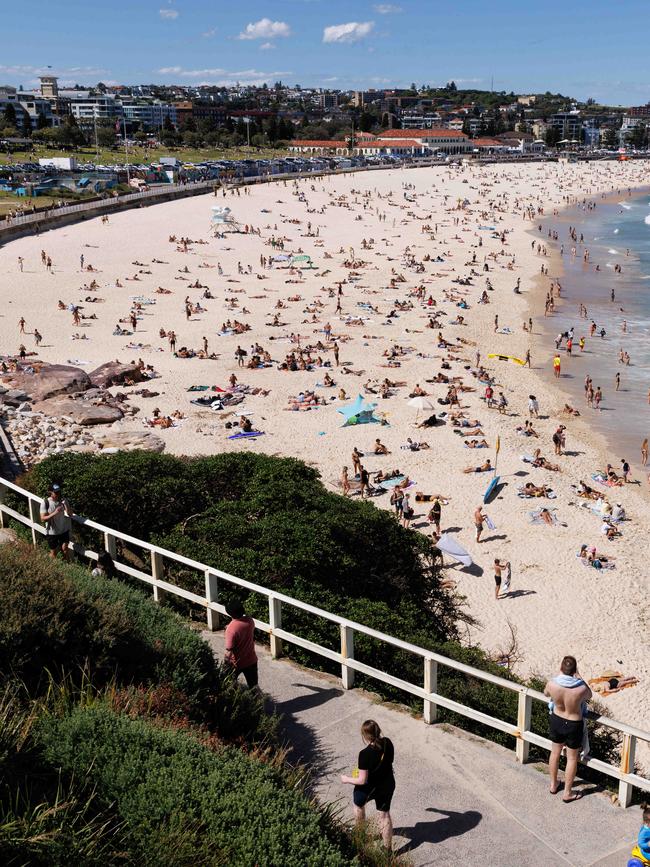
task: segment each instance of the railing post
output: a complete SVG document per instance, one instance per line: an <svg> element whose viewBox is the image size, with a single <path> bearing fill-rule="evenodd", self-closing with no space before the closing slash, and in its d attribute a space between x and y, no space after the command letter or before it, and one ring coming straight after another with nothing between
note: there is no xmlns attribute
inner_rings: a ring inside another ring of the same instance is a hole
<svg viewBox="0 0 650 867"><path fill-rule="evenodd" d="M37 545L37 532L35 528L40 522L40 505L38 501L30 498L28 502L29 515L31 523L32 538L34 547Z"/></svg>
<svg viewBox="0 0 650 867"><path fill-rule="evenodd" d="M5 523L4 512L2 509L2 504L4 501L6 494L6 485L2 484L2 480L0 478L0 529L5 529Z"/></svg>
<svg viewBox="0 0 650 867"><path fill-rule="evenodd" d="M532 710L532 696L526 691L520 691L518 698L518 704L517 725L519 733L516 743L516 760L523 764L528 761L530 744L523 739L524 732L530 730Z"/></svg>
<svg viewBox="0 0 650 867"><path fill-rule="evenodd" d="M622 773L629 774L634 772L635 757L636 749L636 738L634 735L624 734L622 743L620 769ZM624 808L629 807L631 803L634 789L633 785L622 780L619 783L618 797L620 805Z"/></svg>
<svg viewBox="0 0 650 867"><path fill-rule="evenodd" d="M282 628L282 615L281 600L273 596L269 596L269 614L270 636L270 646L272 657L277 658L282 655L282 640L275 635L275 630Z"/></svg>
<svg viewBox="0 0 650 867"><path fill-rule="evenodd" d="M437 688L438 665L437 661L429 657L424 657L424 688L427 693L437 693ZM427 724L432 724L436 722L437 718L437 706L434 702L425 699L423 711L424 722Z"/></svg>
<svg viewBox="0 0 650 867"><path fill-rule="evenodd" d="M216 631L219 627L220 618L218 613L209 607L209 603L218 601L218 583L217 575L206 569L205 572L205 597L208 604L207 611L207 627L209 631Z"/></svg>
<svg viewBox="0 0 650 867"><path fill-rule="evenodd" d="M106 552L110 555L112 559L116 559L117 553L116 538L108 532L104 532L104 547Z"/></svg>
<svg viewBox="0 0 650 867"><path fill-rule="evenodd" d="M354 631L352 627L345 624L340 624L341 648L341 655L343 659L354 659ZM347 690L352 688L354 684L354 670L343 662L341 666L341 676L343 688Z"/></svg>
<svg viewBox="0 0 650 867"><path fill-rule="evenodd" d="M164 579L164 563L162 554L157 551L151 551L151 573L154 580L153 589L153 597L156 602L161 602L164 596L164 592L159 587L157 582Z"/></svg>

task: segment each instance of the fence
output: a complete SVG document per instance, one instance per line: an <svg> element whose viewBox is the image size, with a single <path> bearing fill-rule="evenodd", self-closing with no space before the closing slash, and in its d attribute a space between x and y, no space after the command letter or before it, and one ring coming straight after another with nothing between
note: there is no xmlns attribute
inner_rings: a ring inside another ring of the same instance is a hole
<svg viewBox="0 0 650 867"><path fill-rule="evenodd" d="M50 218L95 211L99 213L116 208L122 208L126 205L136 205L149 199L163 198L172 194L186 194L203 189L207 192L214 188L217 180L210 180L158 186L152 189L115 196L110 196L104 199L81 202L74 204L51 208L37 212L18 215L5 222L4 227L22 226L40 223Z"/></svg>
<svg viewBox="0 0 650 867"><path fill-rule="evenodd" d="M282 642L287 642L340 665L342 685L346 690L353 687L355 671L422 699L424 723L436 722L439 707L512 736L516 741L515 753L518 761L527 762L531 743L550 751L551 741L530 731L533 701L547 702L547 698L538 691L459 662L242 579L85 518L74 516L77 524L102 533L104 548L115 558L117 540L149 552L152 571L147 573L126 564L115 562L118 571L150 585L155 600L160 602L166 592L205 608L208 629L215 630L219 627L219 615L225 613L225 607L218 602L221 582L264 595L268 601L268 622L255 620L255 628L269 635L271 655L275 658L282 656ZM437 692L438 666L447 667L518 694L518 708L516 722L502 720L445 697ZM584 764L619 782L619 801L624 808L631 804L634 787L650 793L650 780L634 773L636 745L639 740L650 744L650 732L592 713L591 718L599 724L617 732L623 737L619 767L595 758L586 758ZM422 687L356 660L354 654L354 634L362 634L422 658ZM0 526L4 526L6 518L12 518L30 528L34 546L45 531L39 520L41 498L0 476ZM283 608L299 609L338 625L340 630L340 649L335 651L282 629ZM165 560L180 564L203 575L206 593L200 595L179 587L165 580ZM27 516L7 506L4 501L8 489L27 501ZM91 560L97 560L97 553L75 542L74 552Z"/></svg>

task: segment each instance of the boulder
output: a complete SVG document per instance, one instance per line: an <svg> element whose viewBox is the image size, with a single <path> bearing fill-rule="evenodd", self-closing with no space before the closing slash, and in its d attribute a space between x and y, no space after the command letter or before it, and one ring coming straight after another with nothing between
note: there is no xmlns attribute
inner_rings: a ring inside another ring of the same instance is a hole
<svg viewBox="0 0 650 867"><path fill-rule="evenodd" d="M126 451L135 450L151 450L159 453L163 452L165 448L165 444L163 439L155 433L148 431L111 431L94 437L103 452L112 453L122 450Z"/></svg>
<svg viewBox="0 0 650 867"><path fill-rule="evenodd" d="M123 414L119 407L102 404L95 404L89 401L75 400L67 396L60 396L41 401L35 405L35 409L51 417L64 417L72 422L83 426L103 424L110 424L122 418Z"/></svg>
<svg viewBox="0 0 650 867"><path fill-rule="evenodd" d="M21 370L3 377L4 385L11 390L4 395L5 402L12 390L21 390L25 395L20 402L26 397L34 401L43 401L59 395L83 391L89 388L91 383L88 374L80 368L68 365L48 364L44 363L37 366L36 372L31 373Z"/></svg>
<svg viewBox="0 0 650 867"><path fill-rule="evenodd" d="M123 383L127 380L134 382L141 382L144 378L142 372L134 363L124 364L117 361L110 361L97 368L89 374L89 378L93 386L104 388Z"/></svg>

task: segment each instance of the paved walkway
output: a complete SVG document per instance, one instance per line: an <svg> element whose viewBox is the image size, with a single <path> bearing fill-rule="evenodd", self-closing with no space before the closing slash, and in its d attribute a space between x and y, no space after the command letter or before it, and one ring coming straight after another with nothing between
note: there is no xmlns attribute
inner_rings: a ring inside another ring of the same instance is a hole
<svg viewBox="0 0 650 867"><path fill-rule="evenodd" d="M351 816L351 787L340 784L339 775L350 771L362 746L359 731L363 719L374 718L395 743L397 787L392 809L396 852L408 853L414 865L435 865L439 867L592 867L620 867L625 864L640 826L640 811L633 807L626 811L612 805L608 797L589 782L581 786L584 796L578 803L566 804L549 794L546 765L518 765L514 752L444 724L428 726L404 710L380 703L372 695L360 690L343 691L337 679L296 665L286 660L273 660L265 647L258 646L261 688L272 697L277 712L284 716L283 729L295 758L314 766L316 782L315 790L321 801L340 801L344 816ZM223 651L223 633L203 633L220 658Z"/></svg>

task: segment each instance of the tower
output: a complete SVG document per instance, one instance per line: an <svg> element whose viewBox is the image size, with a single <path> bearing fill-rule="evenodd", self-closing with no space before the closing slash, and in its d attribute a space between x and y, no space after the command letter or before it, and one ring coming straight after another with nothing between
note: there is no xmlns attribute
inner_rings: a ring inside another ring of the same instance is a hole
<svg viewBox="0 0 650 867"><path fill-rule="evenodd" d="M58 98L58 79L54 76L40 76L41 90L41 95L45 98Z"/></svg>

